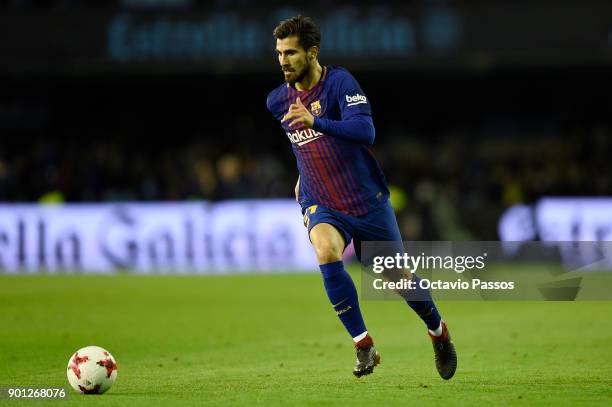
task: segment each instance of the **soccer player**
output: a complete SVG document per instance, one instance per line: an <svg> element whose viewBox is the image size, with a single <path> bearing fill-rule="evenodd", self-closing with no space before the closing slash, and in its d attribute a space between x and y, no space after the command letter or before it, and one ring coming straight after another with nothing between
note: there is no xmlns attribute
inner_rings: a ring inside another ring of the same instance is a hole
<svg viewBox="0 0 612 407"><path fill-rule="evenodd" d="M281 22L274 30L278 59L286 81L267 96L267 108L281 124L291 143L299 172L299 177L295 188L296 198L301 206L305 224L319 263L326 292L333 307L355 344L358 359L352 373L358 377L372 373L375 366L380 363L380 356L362 318L355 286L349 274L345 271L342 260L343 251L353 238L356 255L361 261L361 241L402 241L395 215L389 201L389 193L383 173L371 150L375 135L369 100L352 75L345 69L334 66L321 66L318 60L321 31L309 17L297 16ZM447 328L427 290L421 290L418 301L404 296L407 303L425 323L433 343L436 367L442 378L449 379L454 375L457 364L456 353ZM418 281L418 276L412 275L413 280Z"/></svg>

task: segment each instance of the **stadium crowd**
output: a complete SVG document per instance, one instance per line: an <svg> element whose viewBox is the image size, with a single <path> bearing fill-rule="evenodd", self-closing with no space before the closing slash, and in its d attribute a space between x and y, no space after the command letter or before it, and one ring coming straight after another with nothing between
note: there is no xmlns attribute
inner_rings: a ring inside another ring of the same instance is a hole
<svg viewBox="0 0 612 407"><path fill-rule="evenodd" d="M404 234L411 238L440 239L470 238L483 218L496 219L503 209L516 202L532 202L542 196L559 195L609 195L612 190L610 176L612 168L607 152L612 151L610 130L607 126L577 127L560 136L556 134L473 135L457 131L432 138L417 134L406 134L398 124L380 132L374 151L382 164L392 189L393 203L402 219ZM269 128L270 138L279 137L272 150L248 146L248 140L233 140L242 148L229 149L214 138L199 137L176 144L144 146L125 137L100 136L84 141L76 139L51 140L42 138L18 145L11 142L0 150L0 202L65 202L207 200L291 197L297 174L288 145L279 129Z"/></svg>
<svg viewBox="0 0 612 407"><path fill-rule="evenodd" d="M278 72L245 74L124 75L23 77L0 77L0 202L83 202L213 200L292 197L298 170L288 140L265 107L266 96L281 80ZM611 132L609 95L604 91L610 71L597 69L551 70L545 68L484 73L409 71L354 71L371 103L376 131L374 151L391 187L393 201L406 239L449 240L498 238L496 227L500 214L515 202L534 203L542 196L597 196L612 195ZM403 91L398 93L398 77Z"/></svg>

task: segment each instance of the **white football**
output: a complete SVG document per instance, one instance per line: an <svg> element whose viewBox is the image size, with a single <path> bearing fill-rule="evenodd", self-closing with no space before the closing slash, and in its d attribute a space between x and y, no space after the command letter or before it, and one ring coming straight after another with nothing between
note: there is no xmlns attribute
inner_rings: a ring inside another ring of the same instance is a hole
<svg viewBox="0 0 612 407"><path fill-rule="evenodd" d="M68 362L67 373L68 380L70 384L77 392L85 394L101 394L110 389L117 377L117 365L112 355L106 350L97 346L87 346L76 351L70 358Z"/></svg>

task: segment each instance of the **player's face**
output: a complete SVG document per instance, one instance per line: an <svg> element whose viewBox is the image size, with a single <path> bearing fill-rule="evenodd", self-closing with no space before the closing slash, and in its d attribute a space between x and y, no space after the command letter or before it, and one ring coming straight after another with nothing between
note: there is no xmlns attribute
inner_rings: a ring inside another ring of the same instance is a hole
<svg viewBox="0 0 612 407"><path fill-rule="evenodd" d="M292 36L277 40L276 48L280 65L284 75L285 80L292 85L302 80L308 73L310 69L310 65L308 61L307 53L299 43L297 36Z"/></svg>

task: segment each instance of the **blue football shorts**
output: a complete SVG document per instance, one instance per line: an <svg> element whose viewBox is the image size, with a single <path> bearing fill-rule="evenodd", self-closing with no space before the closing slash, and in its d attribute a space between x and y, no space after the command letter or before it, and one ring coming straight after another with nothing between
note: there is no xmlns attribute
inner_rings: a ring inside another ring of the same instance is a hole
<svg viewBox="0 0 612 407"><path fill-rule="evenodd" d="M313 205L304 209L304 222L309 234L312 228L319 223L326 223L330 224L336 228L344 238L345 248L353 239L356 255L361 262L361 243L368 241L388 241L401 242L402 240L400 232L393 208L388 200L374 210L361 216L351 216L338 211L333 210L320 205Z"/></svg>

